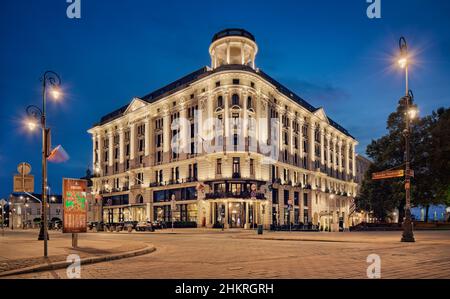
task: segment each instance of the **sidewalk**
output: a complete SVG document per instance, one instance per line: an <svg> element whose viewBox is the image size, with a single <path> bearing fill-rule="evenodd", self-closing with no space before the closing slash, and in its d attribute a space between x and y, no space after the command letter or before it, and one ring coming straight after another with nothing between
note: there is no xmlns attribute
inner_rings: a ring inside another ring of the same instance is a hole
<svg viewBox="0 0 450 299"><path fill-rule="evenodd" d="M240 239L253 239L266 240L289 241L301 241L324 242L338 242L361 243L388 243L397 244L400 242L402 231L384 232L282 232L264 231L264 235L257 235L255 231L251 234L238 235L233 238ZM450 231L416 231L414 232L416 243L425 244L441 244L450 245Z"/></svg>
<svg viewBox="0 0 450 299"><path fill-rule="evenodd" d="M6 230L4 236L0 235L0 276L3 272L26 268L39 265L51 264L66 261L68 255L73 254L79 255L81 259L113 256L116 258L123 254L144 250L150 246L142 242L118 240L102 240L95 238L95 234L79 234L78 241L78 248L74 249L71 246L71 234L63 234L59 231L49 231L48 254L47 260L43 256L43 241L37 241L38 230L32 229L27 230Z"/></svg>

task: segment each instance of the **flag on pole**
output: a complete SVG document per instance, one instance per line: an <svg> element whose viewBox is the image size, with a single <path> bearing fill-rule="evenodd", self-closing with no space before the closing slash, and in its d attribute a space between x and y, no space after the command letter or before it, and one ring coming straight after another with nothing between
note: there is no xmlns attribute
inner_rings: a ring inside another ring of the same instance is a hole
<svg viewBox="0 0 450 299"><path fill-rule="evenodd" d="M69 160L69 156L62 146L60 145L57 146L57 147L53 149L47 159L50 162L57 163L61 163L65 162Z"/></svg>

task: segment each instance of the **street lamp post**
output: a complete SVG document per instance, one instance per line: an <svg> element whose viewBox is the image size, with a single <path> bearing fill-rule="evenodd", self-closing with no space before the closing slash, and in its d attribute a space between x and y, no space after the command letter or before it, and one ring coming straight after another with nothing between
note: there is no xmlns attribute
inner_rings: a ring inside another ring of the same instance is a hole
<svg viewBox="0 0 450 299"><path fill-rule="evenodd" d="M30 118L36 119L40 118L42 134L42 206L41 225L38 240L44 240L44 257L48 257L48 230L47 207L47 159L49 155L49 145L48 138L51 130L46 128L46 113L47 87L51 86L51 94L54 99L58 99L60 95L59 87L61 83L59 75L52 71L46 71L41 79L42 83L42 109L35 106L27 106L27 113ZM29 129L31 130L35 129L37 125L34 121L30 121L28 124Z"/></svg>
<svg viewBox="0 0 450 299"><path fill-rule="evenodd" d="M417 114L417 106L413 104L413 95L410 89L409 91L408 56L408 50L406 40L403 36L399 41L399 45L401 57L399 61L399 66L405 70L405 96L400 101L400 105L403 105L405 112L405 129L403 132L405 139L405 195L406 199L405 208L405 218L403 224L403 232L401 240L403 242L415 242L412 226L411 215L411 179L410 156L410 140L411 122Z"/></svg>

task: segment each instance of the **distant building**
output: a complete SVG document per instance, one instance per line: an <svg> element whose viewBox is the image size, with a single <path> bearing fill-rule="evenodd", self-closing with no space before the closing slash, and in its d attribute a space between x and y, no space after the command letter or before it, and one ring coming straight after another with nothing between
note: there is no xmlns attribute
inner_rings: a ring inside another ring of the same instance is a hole
<svg viewBox="0 0 450 299"><path fill-rule="evenodd" d="M42 195L33 193L31 197L25 193L11 193L9 200L9 228L17 228L30 227L37 227L41 219L42 207L40 202L34 198L42 199ZM62 196L60 195L48 194L48 201L49 205L48 214L48 218L49 222L62 221L63 217L63 213Z"/></svg>

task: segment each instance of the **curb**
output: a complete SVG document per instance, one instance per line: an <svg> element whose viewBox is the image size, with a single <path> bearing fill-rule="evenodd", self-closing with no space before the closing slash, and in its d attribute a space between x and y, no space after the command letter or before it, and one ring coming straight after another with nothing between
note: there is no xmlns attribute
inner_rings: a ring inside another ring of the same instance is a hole
<svg viewBox="0 0 450 299"><path fill-rule="evenodd" d="M102 256L90 257L80 259L80 264L83 265L91 264L121 259L133 257L148 254L157 250L154 246L149 246L145 248L133 251L115 254ZM45 271L61 269L66 268L74 262L61 261L49 264L43 264L12 270L7 271L0 273L0 278L3 277L14 275Z"/></svg>

